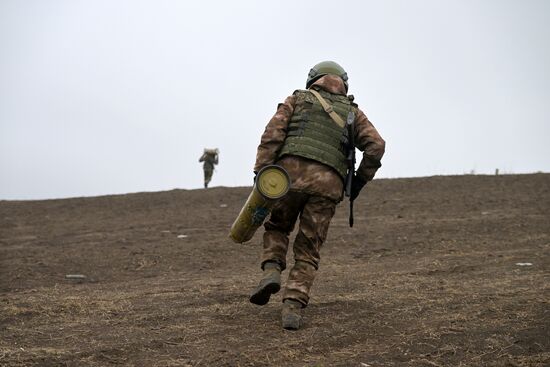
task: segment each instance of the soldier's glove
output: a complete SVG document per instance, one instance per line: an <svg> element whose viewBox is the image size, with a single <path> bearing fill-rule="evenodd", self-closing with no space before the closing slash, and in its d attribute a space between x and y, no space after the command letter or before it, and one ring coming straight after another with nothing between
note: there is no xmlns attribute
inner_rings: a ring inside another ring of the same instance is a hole
<svg viewBox="0 0 550 367"><path fill-rule="evenodd" d="M350 197L350 201L354 201L358 196L363 187L366 185L367 181L354 174L352 182Z"/></svg>

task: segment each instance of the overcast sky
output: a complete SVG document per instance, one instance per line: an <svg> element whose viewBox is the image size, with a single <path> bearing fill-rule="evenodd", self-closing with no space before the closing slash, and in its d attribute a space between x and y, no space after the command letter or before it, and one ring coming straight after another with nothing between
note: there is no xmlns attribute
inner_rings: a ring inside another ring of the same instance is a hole
<svg viewBox="0 0 550 367"><path fill-rule="evenodd" d="M205 147L221 149L220 162L212 182L212 186L250 186L257 144L278 103L296 89L304 88L308 70L319 61L335 60L348 71L351 92L388 144L378 178L471 173L494 173L496 168L508 173L550 172L550 1L463 0L343 1L228 1L0 0L0 199L40 199L202 187L203 175L198 159Z"/></svg>

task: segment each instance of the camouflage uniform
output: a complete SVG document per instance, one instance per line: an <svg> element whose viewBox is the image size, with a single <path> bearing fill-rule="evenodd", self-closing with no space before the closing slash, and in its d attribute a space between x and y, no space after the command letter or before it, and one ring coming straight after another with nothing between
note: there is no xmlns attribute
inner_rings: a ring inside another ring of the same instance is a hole
<svg viewBox="0 0 550 367"><path fill-rule="evenodd" d="M296 220L300 218L299 230L294 242L294 252L295 264L290 271L282 300L296 300L304 307L309 303L309 295L320 261L319 251L326 238L330 222L335 212L335 206L343 199L344 183L342 177L332 168L317 161L293 155L278 156L287 136L288 126L297 105L295 93L278 106L277 111L267 125L258 148L254 171L258 172L262 168L270 164L277 164L286 169L291 179L291 190L287 196L276 204L269 219L264 226L262 269L267 262L277 262L283 271L286 267L286 256L289 243L289 234L293 230ZM363 158L356 172L357 176L366 182L372 180L378 168L385 149L385 143L375 128L358 106L353 103L352 108L355 116L354 125L354 145L363 152ZM346 95L346 86L339 76L328 74L315 81L312 86L333 94Z"/></svg>
<svg viewBox="0 0 550 367"><path fill-rule="evenodd" d="M218 154L209 150L205 150L204 154L199 158L199 162L203 162L204 180L204 187L207 188L210 181L211 181L214 169L214 166L218 164Z"/></svg>

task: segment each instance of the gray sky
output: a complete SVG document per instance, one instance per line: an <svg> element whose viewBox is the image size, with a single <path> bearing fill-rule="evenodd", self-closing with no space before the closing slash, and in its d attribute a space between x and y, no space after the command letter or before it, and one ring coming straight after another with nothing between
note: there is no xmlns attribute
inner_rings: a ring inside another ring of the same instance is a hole
<svg viewBox="0 0 550 367"><path fill-rule="evenodd" d="M202 170L198 160L204 147L218 147L222 154L211 185L234 186L250 185L257 144L267 122L285 97L304 85L308 70L319 61L333 60L343 65L350 78L350 91L387 142L387 151L377 178L470 173L493 173L495 168L511 173L550 171L550 106L550 1L463 0L379 1L177 1L93 0L39 1L0 0L0 199L38 199L202 187Z"/></svg>

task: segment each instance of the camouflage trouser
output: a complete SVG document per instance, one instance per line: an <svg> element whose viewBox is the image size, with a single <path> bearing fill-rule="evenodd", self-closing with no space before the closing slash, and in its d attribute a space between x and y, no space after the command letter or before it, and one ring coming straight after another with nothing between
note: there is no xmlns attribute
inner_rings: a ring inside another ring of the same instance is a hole
<svg viewBox="0 0 550 367"><path fill-rule="evenodd" d="M296 220L300 217L299 229L293 245L295 264L290 271L282 299L294 299L306 306L309 300L309 293L319 265L320 257L319 251L326 238L330 222L335 212L335 202L325 198L304 193L291 191L274 206L269 221L264 224L265 230L263 241L263 247L262 268L266 261L275 261L279 263L284 271L286 267L286 258L289 242L289 234L293 231Z"/></svg>
<svg viewBox="0 0 550 367"><path fill-rule="evenodd" d="M204 171L204 186L206 187L211 180L213 173L213 168L204 167L203 169Z"/></svg>

